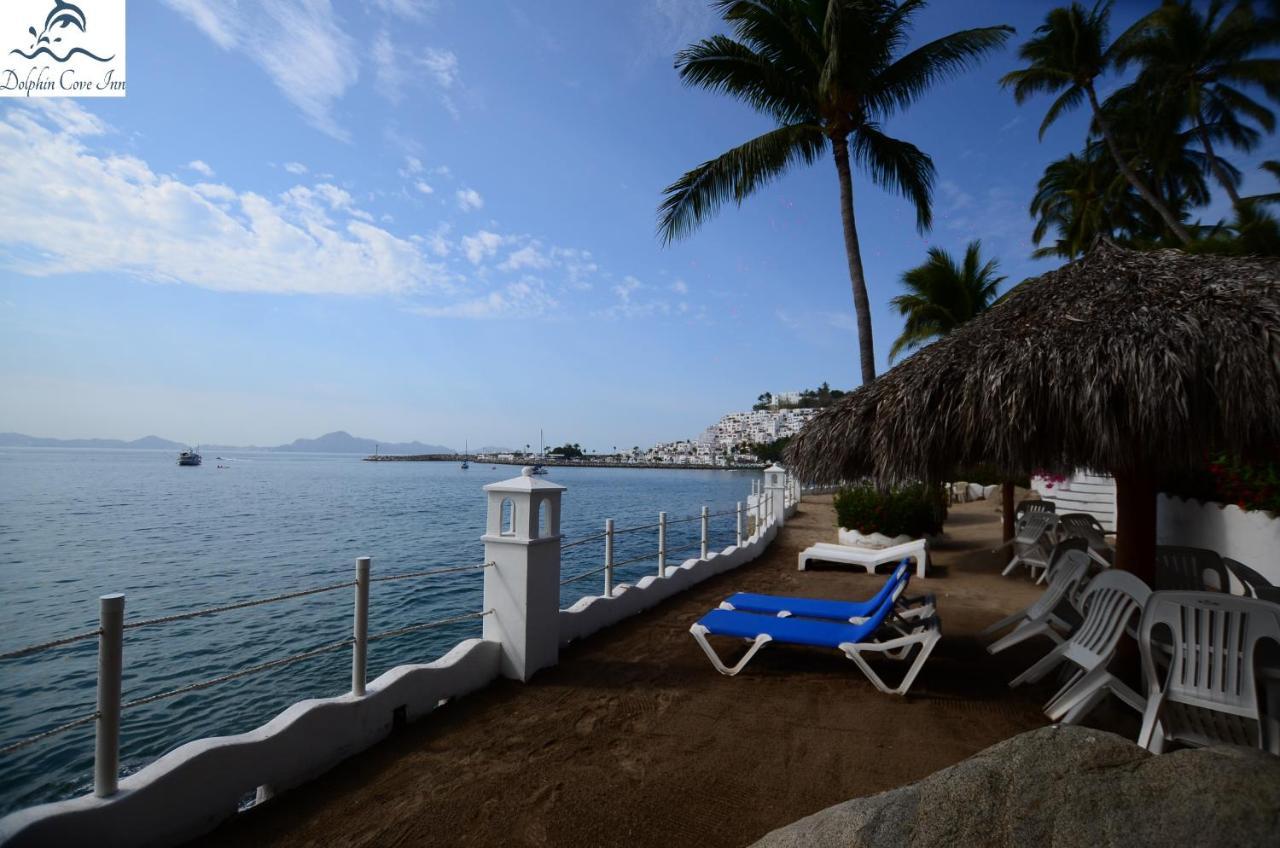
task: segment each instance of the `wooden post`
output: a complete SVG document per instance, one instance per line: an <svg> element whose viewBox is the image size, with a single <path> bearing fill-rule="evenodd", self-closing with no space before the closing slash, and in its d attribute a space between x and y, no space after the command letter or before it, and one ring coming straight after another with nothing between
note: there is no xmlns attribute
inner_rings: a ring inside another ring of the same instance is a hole
<svg viewBox="0 0 1280 848"><path fill-rule="evenodd" d="M1116 529L1117 533L1115 561L1116 566L1132 573L1154 588L1156 532L1156 487L1153 475L1145 471L1115 473L1116 489Z"/></svg>
<svg viewBox="0 0 1280 848"><path fill-rule="evenodd" d="M1002 514L1003 518L1002 531L1002 541L1007 542L1014 538L1015 532L1014 528L1015 522L1014 485L1013 481L1004 481L1001 487L1002 493Z"/></svg>

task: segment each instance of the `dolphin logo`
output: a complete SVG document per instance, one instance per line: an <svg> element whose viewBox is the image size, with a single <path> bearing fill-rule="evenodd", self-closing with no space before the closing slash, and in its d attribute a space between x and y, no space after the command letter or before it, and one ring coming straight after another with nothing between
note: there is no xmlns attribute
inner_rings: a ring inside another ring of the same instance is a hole
<svg viewBox="0 0 1280 848"><path fill-rule="evenodd" d="M41 55L47 55L58 62L65 62L75 55L84 55L100 62L110 61L115 56L101 57L82 47L77 46L70 48L63 56L58 56L52 45L62 43L63 35L72 25L83 34L87 31L87 20L82 8L64 0L55 0L54 7L46 17L43 29L38 34L33 26L27 29L34 40L29 53L16 48L9 52L32 60Z"/></svg>

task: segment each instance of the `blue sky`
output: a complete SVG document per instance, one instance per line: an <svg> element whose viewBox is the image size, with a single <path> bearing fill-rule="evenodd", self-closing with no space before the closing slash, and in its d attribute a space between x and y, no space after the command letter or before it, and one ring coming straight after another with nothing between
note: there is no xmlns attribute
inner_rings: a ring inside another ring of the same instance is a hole
<svg viewBox="0 0 1280 848"><path fill-rule="evenodd" d="M116 100L1 101L0 112L0 378L0 429L63 437L159 435L194 442L270 444L338 429L385 440L522 445L539 433L602 450L694 435L725 412L746 408L759 392L851 383L857 374L851 303L831 161L792 173L738 209L730 207L688 240L664 249L653 234L660 191L686 169L769 127L743 104L681 87L671 65L676 49L716 29L711 12L697 0L502 2L498 0L241 0L132 0L128 20L128 97ZM1040 143L1035 134L1046 103L1017 107L995 80L1016 65L1014 51L1053 3L972 0L936 3L917 19L916 43L965 27L1009 22L1020 34L1005 52L928 96L886 128L931 153L938 168L934 230L919 236L910 207L855 173L855 193L881 369L901 321L887 309L901 274L935 244L955 251L979 237L1013 281L1053 266L1030 260L1028 202L1043 165L1080 145L1086 116L1069 116ZM1236 163L1247 170L1246 192L1273 189L1252 166L1278 153L1273 139ZM1114 16L1117 31L1151 3L1120 2ZM1221 199L1205 216L1226 213Z"/></svg>

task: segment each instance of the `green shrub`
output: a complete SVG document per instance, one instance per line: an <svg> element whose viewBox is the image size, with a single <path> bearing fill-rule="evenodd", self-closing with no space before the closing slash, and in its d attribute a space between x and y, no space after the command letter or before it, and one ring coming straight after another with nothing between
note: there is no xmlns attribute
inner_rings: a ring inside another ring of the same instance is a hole
<svg viewBox="0 0 1280 848"><path fill-rule="evenodd" d="M1169 477L1162 481L1162 490L1169 494L1206 501L1235 505L1244 510L1263 510L1280 514L1280 457L1271 460L1261 459L1250 462L1225 451L1206 450L1201 468L1192 472Z"/></svg>
<svg viewBox="0 0 1280 848"><path fill-rule="evenodd" d="M947 501L943 487L936 485L914 484L883 491L870 484L860 484L843 489L834 496L834 503L840 526L866 534L877 532L891 537L906 535L916 538L939 533L947 514Z"/></svg>

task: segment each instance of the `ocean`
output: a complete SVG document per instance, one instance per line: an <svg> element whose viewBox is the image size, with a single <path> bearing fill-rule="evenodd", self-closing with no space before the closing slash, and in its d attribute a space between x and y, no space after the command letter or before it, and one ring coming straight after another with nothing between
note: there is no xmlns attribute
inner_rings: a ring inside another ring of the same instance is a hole
<svg viewBox="0 0 1280 848"><path fill-rule="evenodd" d="M357 555L373 556L373 576L483 562L484 484L519 475L519 467L474 463L464 472L457 463L362 462L358 456L254 452L207 455L201 468L178 468L175 454L154 451L0 448L0 556L5 584L0 612L0 653L98 627L98 596L116 591L126 594L126 622L351 580ZM123 697L125 701L187 685L350 637L352 622L351 588L201 618L125 631ZM350 689L350 648L130 709L124 713L121 748L122 773L135 771L193 738L250 731L301 698L339 695ZM611 516L619 529L655 523L661 509L672 519L695 515L704 503L718 513L745 499L758 472L587 468L553 468L546 479L565 485L561 523L565 542L600 533ZM97 645L93 639L0 663L0 748L94 711ZM92 722L0 757L0 813L92 790ZM481 610L481 572L468 571L435 577L372 584L369 627L371 633ZM481 634L475 619L370 643L369 680L397 664L435 660L460 640ZM561 577L573 577L603 564L602 540L565 549ZM619 562L656 551L656 529L617 535L614 558ZM561 606L603 590L599 574L562 588ZM667 545L673 549L698 541L699 521L671 524ZM656 556L617 569L614 583L631 582L656 571ZM711 521L711 548L734 543L734 518L726 515ZM671 564L696 554L695 550L670 556Z"/></svg>

